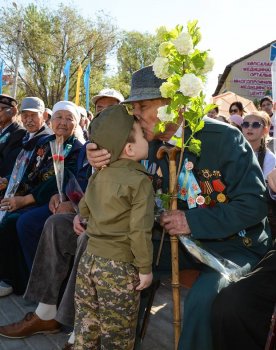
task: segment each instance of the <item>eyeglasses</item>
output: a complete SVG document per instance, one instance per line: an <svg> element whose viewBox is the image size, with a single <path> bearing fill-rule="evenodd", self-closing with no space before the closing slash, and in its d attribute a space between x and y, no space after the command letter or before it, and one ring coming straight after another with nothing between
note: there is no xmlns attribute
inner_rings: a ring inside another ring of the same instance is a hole
<svg viewBox="0 0 276 350"><path fill-rule="evenodd" d="M240 111L237 109L232 109L231 108L230 113L236 113Z"/></svg>
<svg viewBox="0 0 276 350"><path fill-rule="evenodd" d="M246 128L252 127L253 129L257 129L261 127L261 126L265 126L261 123L256 121L251 123L246 121L242 123L241 126L243 128L248 129Z"/></svg>

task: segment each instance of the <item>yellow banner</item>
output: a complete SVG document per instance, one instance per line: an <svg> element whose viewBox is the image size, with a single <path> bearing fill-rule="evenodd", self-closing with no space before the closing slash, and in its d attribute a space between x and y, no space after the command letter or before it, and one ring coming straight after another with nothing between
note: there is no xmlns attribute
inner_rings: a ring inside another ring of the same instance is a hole
<svg viewBox="0 0 276 350"><path fill-rule="evenodd" d="M83 70L81 65L80 63L78 70L77 75L78 73L77 80L76 91L75 104L78 105L79 105L79 101L80 89L80 85L81 79L83 72Z"/></svg>

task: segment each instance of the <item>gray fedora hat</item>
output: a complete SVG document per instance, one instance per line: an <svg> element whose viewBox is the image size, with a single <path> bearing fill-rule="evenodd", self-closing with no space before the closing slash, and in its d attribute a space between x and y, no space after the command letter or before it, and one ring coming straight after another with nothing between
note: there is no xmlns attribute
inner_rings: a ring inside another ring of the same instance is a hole
<svg viewBox="0 0 276 350"><path fill-rule="evenodd" d="M153 71L152 66L147 66L133 73L132 77L131 86L131 90L130 95L123 103L127 103L139 101L144 100L157 99L162 98L159 88L165 80L156 77Z"/></svg>

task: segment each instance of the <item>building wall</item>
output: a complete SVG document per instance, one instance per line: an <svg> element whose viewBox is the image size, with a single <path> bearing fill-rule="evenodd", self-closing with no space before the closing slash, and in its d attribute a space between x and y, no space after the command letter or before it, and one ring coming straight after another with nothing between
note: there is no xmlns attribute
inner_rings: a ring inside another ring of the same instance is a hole
<svg viewBox="0 0 276 350"><path fill-rule="evenodd" d="M263 97L267 91L272 89L271 74L270 49L270 47L268 47L263 50L233 65L221 89L220 88L220 93L227 91L231 91L243 97L247 98L251 100L259 99Z"/></svg>

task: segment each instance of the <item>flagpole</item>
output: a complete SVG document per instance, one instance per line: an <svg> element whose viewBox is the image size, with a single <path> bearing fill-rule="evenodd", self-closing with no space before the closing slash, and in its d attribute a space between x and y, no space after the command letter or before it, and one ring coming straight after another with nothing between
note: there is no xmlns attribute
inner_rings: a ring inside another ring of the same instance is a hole
<svg viewBox="0 0 276 350"><path fill-rule="evenodd" d="M23 23L23 19L20 19L18 30L17 41L17 46L16 59L15 66L14 79L12 93L12 97L15 98L16 98L17 87L18 83L18 74L19 66L20 52L22 39Z"/></svg>

